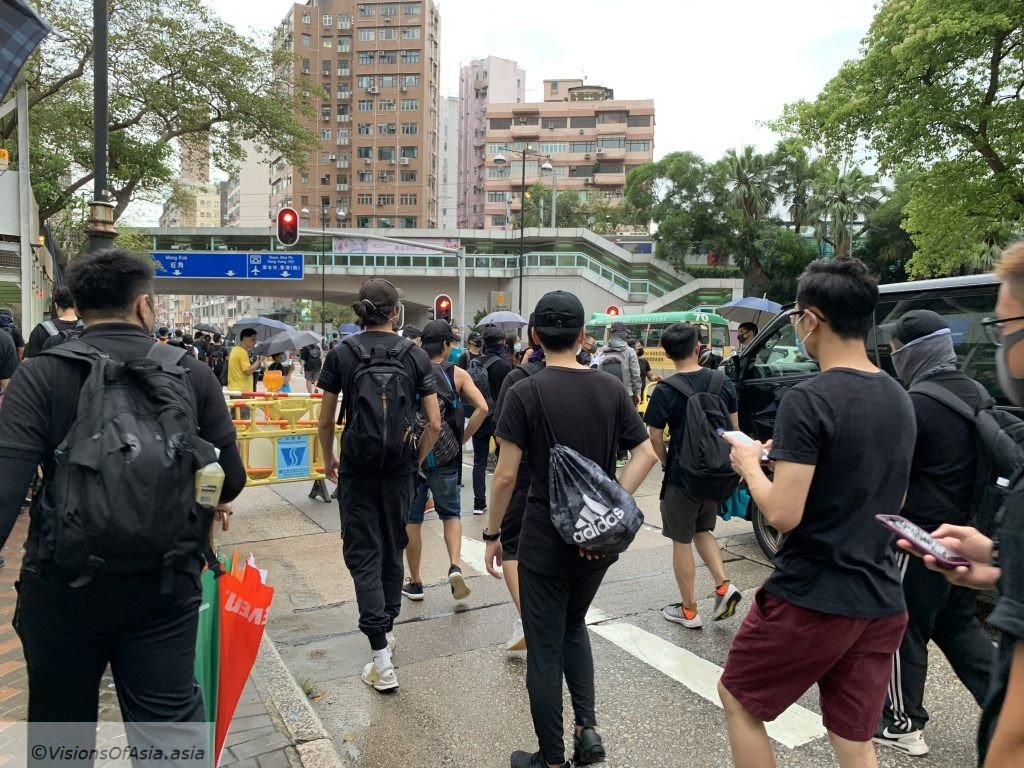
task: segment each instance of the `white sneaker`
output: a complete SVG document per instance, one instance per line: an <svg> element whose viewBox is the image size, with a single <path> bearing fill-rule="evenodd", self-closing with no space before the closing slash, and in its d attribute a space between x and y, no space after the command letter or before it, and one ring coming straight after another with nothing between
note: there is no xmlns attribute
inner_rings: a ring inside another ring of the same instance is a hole
<svg viewBox="0 0 1024 768"><path fill-rule="evenodd" d="M665 619L671 622L693 629L699 629L704 625L701 616L696 612L692 612L686 609L680 603L667 606L662 610L662 614Z"/></svg>
<svg viewBox="0 0 1024 768"><path fill-rule="evenodd" d="M513 625L512 635L506 645L506 650L511 652L514 651L525 651L527 647L521 619L517 619Z"/></svg>
<svg viewBox="0 0 1024 768"><path fill-rule="evenodd" d="M929 748L923 737L923 730L916 730L908 732L903 732L885 727L872 739L875 743L888 746L912 756L923 756L929 752Z"/></svg>
<svg viewBox="0 0 1024 768"><path fill-rule="evenodd" d="M726 592L722 594L715 593L714 607L712 615L712 620L717 621L728 618L734 615L736 607L743 597L740 592L736 587L729 583Z"/></svg>
<svg viewBox="0 0 1024 768"><path fill-rule="evenodd" d="M361 675L362 681L379 692L386 692L399 689L399 683L393 666L389 666L383 671L378 671L375 664L371 661L365 666Z"/></svg>

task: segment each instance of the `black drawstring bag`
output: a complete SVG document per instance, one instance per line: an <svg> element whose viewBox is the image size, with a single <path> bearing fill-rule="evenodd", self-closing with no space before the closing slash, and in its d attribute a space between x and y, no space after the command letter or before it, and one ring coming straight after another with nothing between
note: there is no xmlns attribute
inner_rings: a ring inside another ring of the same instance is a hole
<svg viewBox="0 0 1024 768"><path fill-rule="evenodd" d="M547 415L537 383L530 379L541 414L550 448L549 477L550 512L552 522L565 542L592 551L611 555L620 554L627 549L645 519L632 496L597 464L569 447L558 443Z"/></svg>

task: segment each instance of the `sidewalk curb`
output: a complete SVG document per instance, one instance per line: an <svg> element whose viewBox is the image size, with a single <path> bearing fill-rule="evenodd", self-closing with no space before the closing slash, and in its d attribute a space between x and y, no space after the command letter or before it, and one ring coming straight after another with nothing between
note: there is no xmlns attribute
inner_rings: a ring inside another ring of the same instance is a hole
<svg viewBox="0 0 1024 768"><path fill-rule="evenodd" d="M273 707L284 726L285 734L297 751L301 765L305 768L350 768L350 764L342 758L316 712L283 661L273 641L264 633L253 672L253 678L259 688L263 688L265 693L265 704Z"/></svg>

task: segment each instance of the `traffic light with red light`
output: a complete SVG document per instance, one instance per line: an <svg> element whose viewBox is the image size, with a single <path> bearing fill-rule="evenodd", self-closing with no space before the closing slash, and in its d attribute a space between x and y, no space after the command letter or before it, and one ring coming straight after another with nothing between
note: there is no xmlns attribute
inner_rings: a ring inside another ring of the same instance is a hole
<svg viewBox="0 0 1024 768"><path fill-rule="evenodd" d="M606 313L607 315L615 317L621 315L621 308L617 306L613 305L607 308Z"/></svg>
<svg viewBox="0 0 1024 768"><path fill-rule="evenodd" d="M450 325L452 321L453 309L452 301L449 295L445 294L440 294L435 298L434 307L434 320L443 320Z"/></svg>
<svg viewBox="0 0 1024 768"><path fill-rule="evenodd" d="M299 216L295 209L290 207L285 207L280 210L277 215L277 222L276 235L278 240L282 245L289 246L295 245L298 241L299 237Z"/></svg>

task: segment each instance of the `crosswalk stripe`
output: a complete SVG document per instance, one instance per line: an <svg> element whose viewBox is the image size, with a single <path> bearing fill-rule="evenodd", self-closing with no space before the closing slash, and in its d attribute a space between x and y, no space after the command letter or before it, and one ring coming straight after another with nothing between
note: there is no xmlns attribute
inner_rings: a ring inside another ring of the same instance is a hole
<svg viewBox="0 0 1024 768"><path fill-rule="evenodd" d="M485 542L462 535L461 559L466 565L472 568L481 574L486 574L485 555L486 547Z"/></svg>
<svg viewBox="0 0 1024 768"><path fill-rule="evenodd" d="M656 669L717 706L722 707L716 684L722 672L722 668L653 634L627 623L606 623L591 626L592 631L608 640L631 655ZM791 749L827 735L820 716L798 705L793 705L774 721L766 724L768 735L777 742Z"/></svg>

